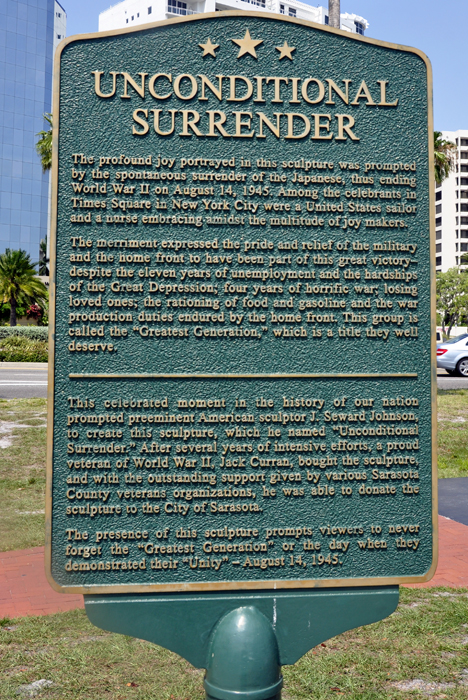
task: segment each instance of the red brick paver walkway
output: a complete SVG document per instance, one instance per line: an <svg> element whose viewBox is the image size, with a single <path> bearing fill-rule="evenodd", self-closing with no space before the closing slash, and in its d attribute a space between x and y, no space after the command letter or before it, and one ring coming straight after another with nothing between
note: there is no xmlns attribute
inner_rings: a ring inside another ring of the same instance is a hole
<svg viewBox="0 0 468 700"><path fill-rule="evenodd" d="M29 549L0 553L0 618L7 617L11 618L29 615L44 615L84 607L82 595L60 594L51 588L46 578L44 568L44 547L38 547Z"/></svg>
<svg viewBox="0 0 468 700"><path fill-rule="evenodd" d="M83 597L79 595L61 594L54 591L47 582L44 570L44 547L39 547L31 549L0 553L0 617L16 617L30 615L44 615L83 607ZM468 527L439 515L439 564L434 578L429 583L412 585L411 587L431 587L436 586L459 587L468 587Z"/></svg>
<svg viewBox="0 0 468 700"><path fill-rule="evenodd" d="M438 566L434 577L429 582L422 584L413 584L407 587L418 588L424 588L437 586L456 587L468 587L468 526L449 519L439 515L439 555Z"/></svg>

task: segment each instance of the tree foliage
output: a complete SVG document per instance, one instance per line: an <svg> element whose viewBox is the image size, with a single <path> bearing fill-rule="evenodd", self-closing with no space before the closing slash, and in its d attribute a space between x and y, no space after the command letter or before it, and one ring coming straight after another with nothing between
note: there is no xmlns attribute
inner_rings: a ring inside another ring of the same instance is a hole
<svg viewBox="0 0 468 700"><path fill-rule="evenodd" d="M438 186L444 181L455 168L455 166L457 155L457 148L455 144L443 138L442 132L438 131L434 131L434 161L435 179Z"/></svg>
<svg viewBox="0 0 468 700"><path fill-rule="evenodd" d="M47 256L47 235L45 239L41 239L39 246L39 274L43 276L49 276L49 266L48 268L49 259Z"/></svg>
<svg viewBox="0 0 468 700"><path fill-rule="evenodd" d="M48 171L52 165L52 145L53 125L52 114L46 112L43 116L45 121L50 125L50 129L46 130L43 130L36 134L39 138L36 144L36 149L41 161L43 172Z"/></svg>
<svg viewBox="0 0 468 700"><path fill-rule="evenodd" d="M31 260L29 254L22 250L12 250L7 248L0 258L0 295L3 299L3 303L10 303L10 326L17 326L17 316L16 311L19 304L25 304L46 302L48 295L46 287L36 275L35 265Z"/></svg>
<svg viewBox="0 0 468 700"><path fill-rule="evenodd" d="M462 271L457 267L452 267L446 272L437 273L436 289L437 297L437 309L442 313L442 322L443 332L447 328L447 335L450 335L451 330L457 323L460 317L468 314L468 272Z"/></svg>

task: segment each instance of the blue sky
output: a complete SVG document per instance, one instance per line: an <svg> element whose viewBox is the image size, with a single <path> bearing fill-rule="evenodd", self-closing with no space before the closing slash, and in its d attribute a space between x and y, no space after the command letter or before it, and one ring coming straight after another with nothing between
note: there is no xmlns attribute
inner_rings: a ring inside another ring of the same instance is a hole
<svg viewBox="0 0 468 700"><path fill-rule="evenodd" d="M370 37L419 48L428 55L432 63L434 75L434 104L435 128L439 130L468 129L468 90L466 74L467 59L463 47L467 45L468 0L447 0L443 3L435 0L341 0L341 12L355 12L365 18L371 23L366 35ZM79 33L98 31L98 13L117 3L110 0L61 0L68 14L68 35ZM308 4L328 6L327 0L321 3L317 0Z"/></svg>

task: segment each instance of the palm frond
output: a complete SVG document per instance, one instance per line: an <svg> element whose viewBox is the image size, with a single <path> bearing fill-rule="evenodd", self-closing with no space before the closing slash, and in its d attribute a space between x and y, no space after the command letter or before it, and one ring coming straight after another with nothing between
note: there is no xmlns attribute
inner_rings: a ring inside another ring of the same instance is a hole
<svg viewBox="0 0 468 700"><path fill-rule="evenodd" d="M41 160L43 172L45 172L51 168L52 164L52 151L53 125L52 114L46 113L43 116L45 120L49 123L50 129L46 131L45 130L41 131L35 135L39 137L36 145L36 150Z"/></svg>
<svg viewBox="0 0 468 700"><path fill-rule="evenodd" d="M445 179L449 176L450 172L454 171L457 157L457 148L455 144L443 138L442 132L438 131L434 131L434 172L436 183L439 187Z"/></svg>
<svg viewBox="0 0 468 700"><path fill-rule="evenodd" d="M10 325L16 325L16 307L21 303L46 303L48 296L47 288L37 276L35 268L38 263L33 263L29 255L24 250L12 250L7 248L4 253L0 255L0 297L4 303L9 303L11 307L10 320Z"/></svg>

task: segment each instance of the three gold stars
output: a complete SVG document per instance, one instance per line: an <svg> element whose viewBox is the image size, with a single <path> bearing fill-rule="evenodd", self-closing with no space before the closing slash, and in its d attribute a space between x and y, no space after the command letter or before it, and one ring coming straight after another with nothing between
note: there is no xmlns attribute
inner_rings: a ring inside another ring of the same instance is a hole
<svg viewBox="0 0 468 700"><path fill-rule="evenodd" d="M286 57L290 59L291 60L293 59L292 54L293 51L295 51L295 47L292 47L288 46L288 44L286 40L283 45L284 46L280 46L274 47L277 49L276 50L280 52L279 60L281 60Z"/></svg>
<svg viewBox="0 0 468 700"><path fill-rule="evenodd" d="M239 58L246 54L248 54L256 58L257 58L255 47L263 43L263 40L256 40L252 39L248 30L247 29L244 38L239 40L231 39L232 42L237 44L240 48L237 58Z"/></svg>
<svg viewBox="0 0 468 700"><path fill-rule="evenodd" d="M203 49L203 57L208 56L206 55L211 55L216 58L216 54L215 51L219 46L218 44L214 44L212 43L210 38L209 37L207 41L205 44L199 43L199 47Z"/></svg>
<svg viewBox="0 0 468 700"><path fill-rule="evenodd" d="M231 41L239 46L238 59L247 54L257 59L256 47L263 43L263 40L257 39L253 39L250 34L249 30L246 30L245 35L242 39L231 39ZM217 57L216 52L220 45L212 42L210 37L205 43L199 43L198 45L203 51L202 57L209 56ZM292 61L293 59L292 53L296 50L297 47L289 46L287 41L284 41L283 46L275 46L276 50L280 53L279 58L280 62L283 58L287 58Z"/></svg>

